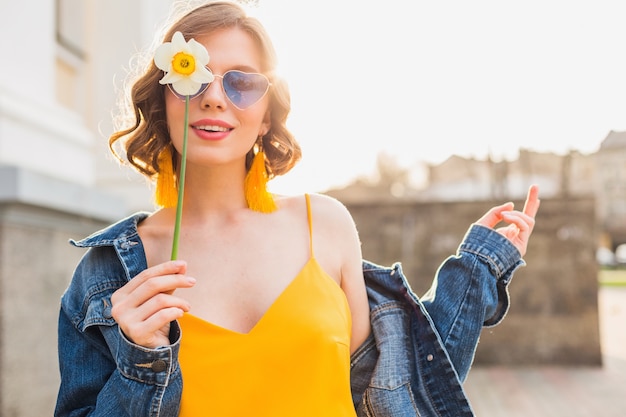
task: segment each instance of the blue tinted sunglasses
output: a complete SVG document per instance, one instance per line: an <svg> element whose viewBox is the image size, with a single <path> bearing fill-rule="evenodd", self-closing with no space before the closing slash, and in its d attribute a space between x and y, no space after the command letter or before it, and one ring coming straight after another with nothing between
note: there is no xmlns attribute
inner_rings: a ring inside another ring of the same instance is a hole
<svg viewBox="0 0 626 417"><path fill-rule="evenodd" d="M249 73L237 70L229 70L222 75L212 74L222 80L221 84L224 92L229 101L238 109L243 110L255 104L265 96L271 84L266 76L260 73ZM207 83L201 85L197 92L189 96L190 100L195 98L203 94L211 83ZM171 84L167 84L173 94L182 100L185 100L185 96L178 93L172 88Z"/></svg>

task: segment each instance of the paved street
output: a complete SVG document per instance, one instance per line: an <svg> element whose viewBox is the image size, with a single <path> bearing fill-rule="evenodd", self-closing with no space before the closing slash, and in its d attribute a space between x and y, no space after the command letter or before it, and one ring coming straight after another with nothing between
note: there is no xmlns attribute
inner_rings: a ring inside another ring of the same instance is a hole
<svg viewBox="0 0 626 417"><path fill-rule="evenodd" d="M502 367L476 367L471 370L466 385L466 390L478 417L562 417L626 417L626 287L601 287L599 293L600 331L604 362L602 367L573 368L561 367L518 368Z"/></svg>

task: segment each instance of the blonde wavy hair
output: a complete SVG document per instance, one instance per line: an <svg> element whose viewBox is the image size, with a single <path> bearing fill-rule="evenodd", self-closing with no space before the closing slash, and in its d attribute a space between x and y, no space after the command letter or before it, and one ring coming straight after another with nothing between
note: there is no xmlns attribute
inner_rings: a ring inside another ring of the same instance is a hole
<svg viewBox="0 0 626 417"><path fill-rule="evenodd" d="M287 173L301 158L301 148L290 131L285 126L291 107L289 90L285 81L276 74L277 59L274 47L264 27L256 18L248 16L244 8L235 3L224 1L217 1L204 4L189 11L170 26L160 42L170 41L175 31L180 31L186 39L194 38L211 33L212 31L235 27L248 33L257 43L260 49L262 58L262 71L269 79L272 85L268 93L269 99L270 130L262 138L263 146L266 156L266 167L270 178ZM109 146L114 155L124 164L127 160L137 171L153 180L159 173L159 156L166 147L170 148L175 173L179 158L171 142L166 121L165 100L165 86L158 84L164 73L154 65L151 53L150 59L139 71L131 85L130 92L120 106L120 116L116 121L118 130L109 137ZM251 148L246 157L246 169L249 169L254 155ZM121 145L122 150L116 149L116 145Z"/></svg>

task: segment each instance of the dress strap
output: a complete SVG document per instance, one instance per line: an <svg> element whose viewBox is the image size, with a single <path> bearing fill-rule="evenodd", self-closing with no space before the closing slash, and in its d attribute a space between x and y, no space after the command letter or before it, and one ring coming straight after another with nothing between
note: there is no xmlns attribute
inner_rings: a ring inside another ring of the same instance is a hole
<svg viewBox="0 0 626 417"><path fill-rule="evenodd" d="M305 193L305 197L307 210L307 216L309 229L310 251L310 257L312 258L314 257L313 244L313 235L312 218L312 214L309 194Z"/></svg>

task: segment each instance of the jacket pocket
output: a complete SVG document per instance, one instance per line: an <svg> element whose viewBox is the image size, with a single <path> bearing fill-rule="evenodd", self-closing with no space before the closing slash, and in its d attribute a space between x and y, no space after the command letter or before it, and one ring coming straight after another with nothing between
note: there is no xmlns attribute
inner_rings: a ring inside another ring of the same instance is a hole
<svg viewBox="0 0 626 417"><path fill-rule="evenodd" d="M362 417L416 417L421 415L417 408L416 403L408 383L392 389L388 389L372 387L367 388L364 394L363 399L357 410L357 416Z"/></svg>
<svg viewBox="0 0 626 417"><path fill-rule="evenodd" d="M380 305L371 312L372 330L376 344L378 355L373 374L369 385L372 387L393 390L411 382L411 373L415 368L415 359L412 355L414 349L410 335L411 321L410 314L400 302L392 301Z"/></svg>
<svg viewBox="0 0 626 417"><path fill-rule="evenodd" d="M108 290L94 295L90 298L84 315L84 319L81 328L84 333L90 326L114 326L116 323L111 314L111 306L112 306L110 298L111 293Z"/></svg>

